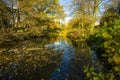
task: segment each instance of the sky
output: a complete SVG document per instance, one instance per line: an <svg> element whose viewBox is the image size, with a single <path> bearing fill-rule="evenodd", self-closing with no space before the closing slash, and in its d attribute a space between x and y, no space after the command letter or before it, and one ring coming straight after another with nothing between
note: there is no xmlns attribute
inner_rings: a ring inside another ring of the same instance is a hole
<svg viewBox="0 0 120 80"><path fill-rule="evenodd" d="M66 15L65 19L65 23L68 23L72 18L72 16L70 16L71 10L69 6L71 4L71 0L60 0L60 5L64 6L64 10Z"/></svg>
<svg viewBox="0 0 120 80"><path fill-rule="evenodd" d="M74 17L70 16L70 13L72 13L71 11L72 9L72 7L68 7L68 5L70 5L72 3L71 0L60 0L60 4L64 6L64 10L66 15L67 15L65 19L65 23L67 23ZM100 7L98 15L100 18L102 16L104 11L105 11L104 4L110 4L112 3L108 0L103 0L101 4L100 3Z"/></svg>

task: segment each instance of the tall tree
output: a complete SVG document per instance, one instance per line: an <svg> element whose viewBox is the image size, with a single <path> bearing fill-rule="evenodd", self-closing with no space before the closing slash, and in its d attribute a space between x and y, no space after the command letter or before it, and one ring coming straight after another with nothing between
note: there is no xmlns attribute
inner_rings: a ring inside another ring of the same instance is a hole
<svg viewBox="0 0 120 80"><path fill-rule="evenodd" d="M77 17L78 18L82 21L84 22L82 23L83 22L78 22L83 25L81 25L82 27L83 28L88 22L87 21L91 22L92 23L88 25L90 30L90 33L92 33L94 29L95 24L97 20L95 19L97 19L100 6L100 4L104 1L102 0L72 0L73 2L74 9L73 10L75 14ZM86 19L83 17L87 17L88 20L84 20Z"/></svg>
<svg viewBox="0 0 120 80"><path fill-rule="evenodd" d="M16 10L17 8L17 17L16 15L17 19L17 27L25 25L30 26L34 26L38 27L36 26L41 26L40 28L44 29L43 28L45 27L42 27L43 26L47 24L48 25L47 21L48 22L52 20L53 21L53 19L58 18L58 17L61 18L59 17L63 18L64 16L63 17L60 15L64 13L62 6L59 4L59 0L45 0L47 1L43 0L36 0L38 1L31 0L27 1L29 0L19 0L15 2L17 3L17 5ZM52 19L51 18L50 16L54 16L54 18ZM23 23L23 25L20 24Z"/></svg>
<svg viewBox="0 0 120 80"><path fill-rule="evenodd" d="M6 5L3 1L0 1L0 28L5 29L3 30L7 30L5 28L11 27L11 23L12 25L11 20L11 14L12 16L11 12L11 8Z"/></svg>

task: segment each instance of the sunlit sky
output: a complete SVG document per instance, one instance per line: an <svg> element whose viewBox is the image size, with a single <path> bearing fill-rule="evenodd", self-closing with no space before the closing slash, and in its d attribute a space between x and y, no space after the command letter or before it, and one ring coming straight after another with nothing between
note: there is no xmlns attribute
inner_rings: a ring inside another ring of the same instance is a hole
<svg viewBox="0 0 120 80"><path fill-rule="evenodd" d="M71 0L60 0L60 3L63 7L64 5L64 10L66 15L65 22L66 23L68 23L71 18L72 20L72 16L70 14L72 9L72 5L71 8L69 5L71 4ZM110 4L112 4L108 1L110 0L104 0L100 5L100 10L98 15L99 17L103 14L104 10L104 6L103 6L105 3Z"/></svg>
<svg viewBox="0 0 120 80"><path fill-rule="evenodd" d="M69 6L71 4L71 0L60 0L60 3L63 7L64 5L64 10L66 15L65 22L66 23L70 22L69 21L72 17L71 15L70 17L71 10Z"/></svg>

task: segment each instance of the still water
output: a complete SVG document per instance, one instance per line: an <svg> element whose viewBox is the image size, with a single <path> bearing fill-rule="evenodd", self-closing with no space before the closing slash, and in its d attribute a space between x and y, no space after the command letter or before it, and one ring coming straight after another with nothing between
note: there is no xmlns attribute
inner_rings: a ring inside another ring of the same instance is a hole
<svg viewBox="0 0 120 80"><path fill-rule="evenodd" d="M93 65L97 67L99 64L97 57L94 51L93 51L84 43L75 43L68 39L59 37L49 38L43 38L45 37L33 40L30 40L17 42L7 43L1 44L0 49L0 80L86 80L86 77L84 71L83 66L88 66Z"/></svg>

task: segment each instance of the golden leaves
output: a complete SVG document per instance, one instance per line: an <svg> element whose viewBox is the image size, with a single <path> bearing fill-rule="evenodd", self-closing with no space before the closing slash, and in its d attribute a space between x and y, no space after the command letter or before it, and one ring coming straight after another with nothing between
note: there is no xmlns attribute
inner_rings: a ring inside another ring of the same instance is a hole
<svg viewBox="0 0 120 80"><path fill-rule="evenodd" d="M113 59L116 64L120 64L120 55L115 55L114 54Z"/></svg>
<svg viewBox="0 0 120 80"><path fill-rule="evenodd" d="M103 35L102 36L107 39L111 39L112 37L109 33L105 32L101 34Z"/></svg>

